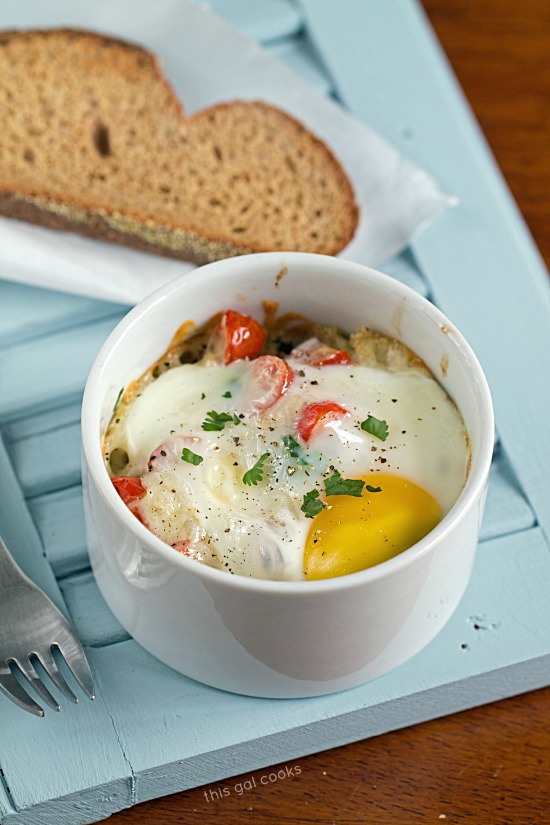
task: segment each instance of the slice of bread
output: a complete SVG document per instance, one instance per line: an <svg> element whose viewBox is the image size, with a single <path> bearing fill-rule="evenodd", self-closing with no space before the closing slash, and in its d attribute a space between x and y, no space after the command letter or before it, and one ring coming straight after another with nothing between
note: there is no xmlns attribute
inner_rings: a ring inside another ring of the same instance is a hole
<svg viewBox="0 0 550 825"><path fill-rule="evenodd" d="M88 32L63 29L0 33L0 214L89 235L200 263L247 252L285 249L335 254L349 242L357 226L358 212L350 182L330 150L296 120L266 103L237 101L218 105L187 118L155 57L142 48Z"/></svg>

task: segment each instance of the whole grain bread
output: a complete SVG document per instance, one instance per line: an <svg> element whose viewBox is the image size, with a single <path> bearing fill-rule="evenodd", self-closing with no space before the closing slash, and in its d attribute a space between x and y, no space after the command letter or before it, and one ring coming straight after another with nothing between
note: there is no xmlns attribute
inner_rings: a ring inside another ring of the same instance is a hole
<svg viewBox="0 0 550 825"><path fill-rule="evenodd" d="M188 118L160 68L157 58L143 48L89 32L60 29L0 33L0 214L97 237L200 263L247 252L283 249L335 254L349 242L357 225L358 211L350 181L329 149L296 120L266 103L236 101L214 106Z"/></svg>

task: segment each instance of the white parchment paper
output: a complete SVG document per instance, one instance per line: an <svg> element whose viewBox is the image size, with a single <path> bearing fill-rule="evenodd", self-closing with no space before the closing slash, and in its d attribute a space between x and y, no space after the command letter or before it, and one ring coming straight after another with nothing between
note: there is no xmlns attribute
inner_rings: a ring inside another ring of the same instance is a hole
<svg viewBox="0 0 550 825"><path fill-rule="evenodd" d="M383 139L274 58L268 52L201 6L189 0L93 0L73 0L72 4L62 0L3 0L0 21L3 28L70 26L90 29L128 39L150 48L160 56L167 75L189 114L213 103L238 99L265 100L294 115L331 147L352 180L362 219L353 240L340 256L376 267L405 247L411 238L455 201L440 190L434 178L402 156ZM192 265L63 232L58 232L0 217L0 278L7 279L132 305L170 279L196 268Z"/></svg>

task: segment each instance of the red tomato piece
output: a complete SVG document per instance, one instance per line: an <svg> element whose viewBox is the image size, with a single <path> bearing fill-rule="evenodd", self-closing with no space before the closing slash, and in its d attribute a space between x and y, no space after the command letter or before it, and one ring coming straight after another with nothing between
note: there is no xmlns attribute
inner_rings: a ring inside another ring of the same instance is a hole
<svg viewBox="0 0 550 825"><path fill-rule="evenodd" d="M304 442L308 442L316 426L327 419L332 420L349 414L347 410L335 402L325 401L327 402L313 402L306 406L303 411L298 422L297 428L299 436Z"/></svg>
<svg viewBox="0 0 550 825"><path fill-rule="evenodd" d="M234 361L246 358L252 359L259 355L264 345L266 338L266 334L262 327L255 319L232 310L228 310L224 313L221 323L221 328L224 344L224 361L227 365Z"/></svg>
<svg viewBox="0 0 550 825"><path fill-rule="evenodd" d="M146 495L146 491L139 477L133 477L113 476L111 480L115 488L125 504L128 505L142 498Z"/></svg>
<svg viewBox="0 0 550 825"><path fill-rule="evenodd" d="M253 363L246 395L246 403L258 411L262 411L270 408L281 398L294 378L294 372L288 364L277 356L267 355L258 357Z"/></svg>
<svg viewBox="0 0 550 825"><path fill-rule="evenodd" d="M320 357L309 362L313 366L342 365L352 365L352 359L346 350L332 350L334 351L328 352Z"/></svg>
<svg viewBox="0 0 550 825"><path fill-rule="evenodd" d="M346 350L337 350L323 343L317 338L313 337L305 341L298 346L291 352L290 357L294 358L303 363L313 366L340 365L352 365L353 362L349 354Z"/></svg>

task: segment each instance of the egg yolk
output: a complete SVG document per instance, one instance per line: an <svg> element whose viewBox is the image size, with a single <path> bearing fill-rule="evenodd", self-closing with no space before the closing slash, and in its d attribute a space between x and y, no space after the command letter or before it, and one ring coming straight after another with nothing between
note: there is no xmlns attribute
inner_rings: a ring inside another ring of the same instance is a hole
<svg viewBox="0 0 550 825"><path fill-rule="evenodd" d="M376 565L397 555L421 539L434 528L441 518L441 509L432 496L414 483L392 475L374 474L367 478L361 497L342 495L326 497L326 506L314 519L307 538L304 557L304 571L307 579L322 579L350 574ZM372 487L381 488L380 492L368 492L366 483Z"/></svg>

